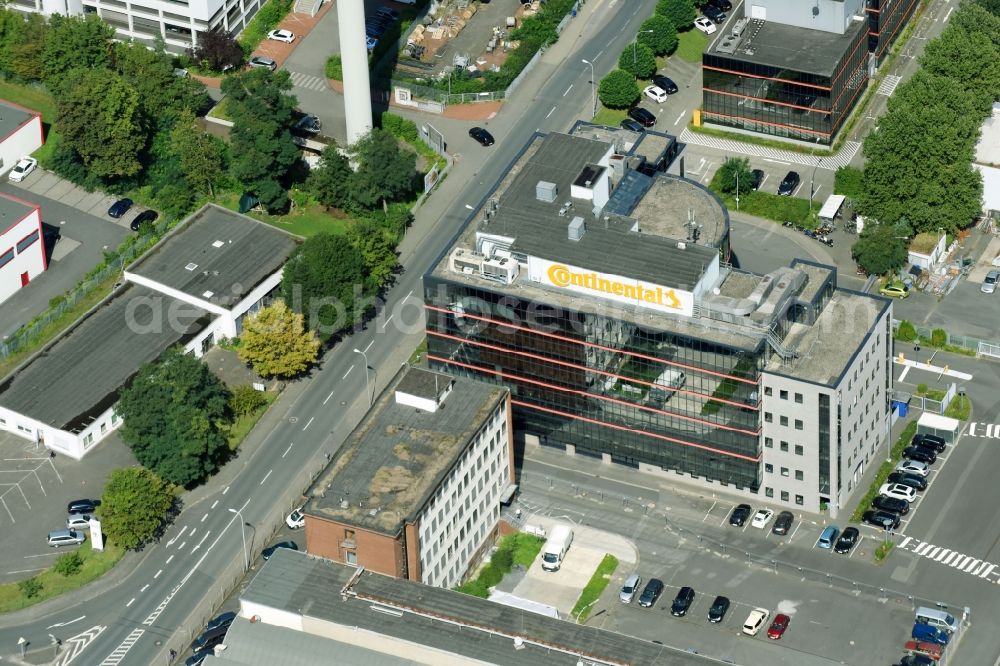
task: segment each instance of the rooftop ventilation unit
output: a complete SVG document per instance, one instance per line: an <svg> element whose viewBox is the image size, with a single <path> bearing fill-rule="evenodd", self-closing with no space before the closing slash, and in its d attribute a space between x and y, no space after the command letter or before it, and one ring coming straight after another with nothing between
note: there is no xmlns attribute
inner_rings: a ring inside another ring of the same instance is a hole
<svg viewBox="0 0 1000 666"><path fill-rule="evenodd" d="M536 199L540 201L551 203L556 201L557 195L557 185L554 183L546 181L538 181L536 185Z"/></svg>
<svg viewBox="0 0 1000 666"><path fill-rule="evenodd" d="M568 227L568 239L572 241L579 241L583 236L585 232L585 222L583 218L579 216L575 216L569 224Z"/></svg>
<svg viewBox="0 0 1000 666"><path fill-rule="evenodd" d="M217 249L225 246L226 245L225 241L217 240L212 243L213 247Z"/></svg>
<svg viewBox="0 0 1000 666"><path fill-rule="evenodd" d="M484 257L468 249L460 248L456 248L451 254L449 260L449 267L451 271L469 275L480 275L482 272Z"/></svg>
<svg viewBox="0 0 1000 666"><path fill-rule="evenodd" d="M192 262L193 263L186 264L185 269L189 271L193 271L197 269L198 265L197 264Z"/></svg>
<svg viewBox="0 0 1000 666"><path fill-rule="evenodd" d="M737 20L732 27L732 37L740 37L747 26L750 20L746 18L742 18Z"/></svg>
<svg viewBox="0 0 1000 666"><path fill-rule="evenodd" d="M559 217L565 217L568 212L573 206L573 201L565 201L561 207L558 212Z"/></svg>
<svg viewBox="0 0 1000 666"><path fill-rule="evenodd" d="M519 266L517 262L507 258L501 258L488 260L483 262L482 275L484 278L505 284L511 284L517 277L519 270Z"/></svg>

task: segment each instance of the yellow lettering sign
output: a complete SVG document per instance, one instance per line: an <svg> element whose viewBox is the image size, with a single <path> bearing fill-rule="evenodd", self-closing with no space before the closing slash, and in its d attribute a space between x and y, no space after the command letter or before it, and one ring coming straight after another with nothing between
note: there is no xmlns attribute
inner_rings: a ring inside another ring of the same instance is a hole
<svg viewBox="0 0 1000 666"><path fill-rule="evenodd" d="M615 296L624 296L630 299L651 303L674 309L682 309L682 304L673 289L664 289L658 286L654 288L638 283L628 283L610 279L594 272L575 272L565 265L553 264L548 268L548 276L550 283L554 286L562 288L570 286L574 286Z"/></svg>

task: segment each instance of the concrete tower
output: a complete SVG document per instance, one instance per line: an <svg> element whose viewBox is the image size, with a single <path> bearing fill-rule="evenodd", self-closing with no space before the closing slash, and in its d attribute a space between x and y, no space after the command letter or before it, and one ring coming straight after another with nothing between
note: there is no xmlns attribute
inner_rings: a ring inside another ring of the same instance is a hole
<svg viewBox="0 0 1000 666"><path fill-rule="evenodd" d="M366 41L364 0L337 0L337 7L341 56L342 60L347 144L351 145L373 128L371 98Z"/></svg>

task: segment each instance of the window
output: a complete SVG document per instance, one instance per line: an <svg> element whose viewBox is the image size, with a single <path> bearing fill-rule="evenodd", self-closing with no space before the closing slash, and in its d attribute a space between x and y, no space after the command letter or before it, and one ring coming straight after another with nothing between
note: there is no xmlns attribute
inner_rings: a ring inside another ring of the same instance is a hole
<svg viewBox="0 0 1000 666"><path fill-rule="evenodd" d="M794 397L794 402L798 404L803 404L803 394L795 392Z"/></svg>
<svg viewBox="0 0 1000 666"><path fill-rule="evenodd" d="M781 416L780 415L779 420L781 426L787 426L789 422L789 421L787 416Z"/></svg>
<svg viewBox="0 0 1000 666"><path fill-rule="evenodd" d="M773 465L766 462L765 467L765 472L768 473L773 473Z"/></svg>
<svg viewBox="0 0 1000 666"><path fill-rule="evenodd" d="M345 560L347 564L352 565L357 565L357 552L351 550L346 551Z"/></svg>
<svg viewBox="0 0 1000 666"><path fill-rule="evenodd" d="M770 387L766 387L765 386L764 391L765 396L771 396L772 394L772 388Z"/></svg>
<svg viewBox="0 0 1000 666"><path fill-rule="evenodd" d="M781 491L780 497L782 501L786 501L786 503L789 499L789 492L785 491Z"/></svg>
<svg viewBox="0 0 1000 666"><path fill-rule="evenodd" d="M764 442L766 448L773 448L773 439L769 437L766 437Z"/></svg>
<svg viewBox="0 0 1000 666"><path fill-rule="evenodd" d="M794 426L796 430L803 430L804 426L802 420L798 419L797 418L794 422Z"/></svg>
<svg viewBox="0 0 1000 666"><path fill-rule="evenodd" d="M785 467L781 467L781 471L780 472L782 477L788 477L789 475L789 468Z"/></svg>
<svg viewBox="0 0 1000 666"><path fill-rule="evenodd" d="M773 488L769 487L765 487L765 496L769 498L773 498L774 494Z"/></svg>
<svg viewBox="0 0 1000 666"><path fill-rule="evenodd" d="M797 455L801 456L804 454L804 450L802 445L795 445L794 449L794 453Z"/></svg>
<svg viewBox="0 0 1000 666"><path fill-rule="evenodd" d="M780 390L779 395L780 399L785 400L789 399L788 398L788 391L786 390Z"/></svg>
<svg viewBox="0 0 1000 666"><path fill-rule="evenodd" d="M37 241L39 236L38 230L35 230L16 244L17 253L20 254Z"/></svg>
<svg viewBox="0 0 1000 666"><path fill-rule="evenodd" d="M355 531L353 530L345 529L344 535L344 539L347 541L354 541L355 539Z"/></svg>
<svg viewBox="0 0 1000 666"><path fill-rule="evenodd" d="M789 449L789 443L786 441L781 441L780 444L780 450L786 453Z"/></svg>
<svg viewBox="0 0 1000 666"><path fill-rule="evenodd" d="M773 421L773 417L771 413L769 412L765 412L764 415L764 421L768 423L774 422Z"/></svg>
<svg viewBox="0 0 1000 666"><path fill-rule="evenodd" d="M14 249L12 248L0 255L0 267L1 267L13 260L15 256Z"/></svg>
<svg viewBox="0 0 1000 666"><path fill-rule="evenodd" d="M798 505L803 505L804 503L804 497L801 495L796 494L795 499L795 503Z"/></svg>
<svg viewBox="0 0 1000 666"><path fill-rule="evenodd" d="M795 470L795 479L800 481L804 480L804 475L802 470Z"/></svg>

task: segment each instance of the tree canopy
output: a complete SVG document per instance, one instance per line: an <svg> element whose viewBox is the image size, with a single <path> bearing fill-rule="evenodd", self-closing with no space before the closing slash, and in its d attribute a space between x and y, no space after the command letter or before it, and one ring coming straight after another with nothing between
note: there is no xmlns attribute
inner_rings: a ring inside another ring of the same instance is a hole
<svg viewBox="0 0 1000 666"><path fill-rule="evenodd" d="M280 300L244 320L238 353L242 361L248 362L261 377L290 378L304 373L319 355L320 342L314 331L306 331L302 314L293 312Z"/></svg>
<svg viewBox="0 0 1000 666"><path fill-rule="evenodd" d="M639 42L644 44L651 48L656 56L665 56L671 54L677 48L678 42L677 29L668 17L659 14L655 14L641 24L637 38Z"/></svg>
<svg viewBox="0 0 1000 666"><path fill-rule="evenodd" d="M314 196L319 203L328 208L347 209L351 201L351 195L352 187L351 180L354 174L347 156L341 153L340 149L335 143L331 143L323 149L320 159L319 165L311 170L306 185L307 190Z"/></svg>
<svg viewBox="0 0 1000 666"><path fill-rule="evenodd" d="M618 63L619 68L628 72L638 79L648 79L657 71L656 57L652 49L644 43L638 42L632 42L621 52Z"/></svg>
<svg viewBox="0 0 1000 666"><path fill-rule="evenodd" d="M350 180L352 201L362 208L369 210L400 199L413 192L416 175L416 154L410 150L401 147L398 140L390 133L381 129L375 128L355 142L350 149L351 155L358 167Z"/></svg>
<svg viewBox="0 0 1000 666"><path fill-rule="evenodd" d="M376 287L384 286L394 275L398 266L398 261L395 246L395 237L375 223L367 220L360 220L349 230L348 237L351 243L362 255L369 271L371 284Z"/></svg>
<svg viewBox="0 0 1000 666"><path fill-rule="evenodd" d="M693 24L697 14L693 0L658 0L654 13L661 15L670 20L677 30L685 30L690 28Z"/></svg>
<svg viewBox="0 0 1000 666"><path fill-rule="evenodd" d="M127 550L138 550L145 544L162 533L175 502L170 486L153 472L143 467L136 466L112 470L106 482L97 513L102 525L102 530L110 541Z"/></svg>
<svg viewBox="0 0 1000 666"><path fill-rule="evenodd" d="M197 124L193 113L184 110L170 133L172 150L188 183L198 192L212 194L214 185L222 175L225 146L221 140L202 131Z"/></svg>
<svg viewBox="0 0 1000 666"><path fill-rule="evenodd" d="M749 157L727 157L719 169L717 182L723 191L732 194L737 193L737 183L741 195L750 192L753 186L753 180Z"/></svg>
<svg viewBox="0 0 1000 666"><path fill-rule="evenodd" d="M866 225L859 238L852 248L852 255L857 264L870 274L875 275L882 275L898 269L905 265L908 259L908 245L907 236L903 235L908 231L906 227L897 227L892 225L875 223Z"/></svg>
<svg viewBox="0 0 1000 666"><path fill-rule="evenodd" d="M218 72L241 65L244 57L243 49L237 41L230 35L223 31L207 31L199 34L198 42L195 48L189 49L189 53L193 59L208 69Z"/></svg>
<svg viewBox="0 0 1000 666"><path fill-rule="evenodd" d="M617 69L608 73L600 82L598 90L599 99L607 108L620 109L629 108L638 100L641 93L635 77L632 73L621 69Z"/></svg>

